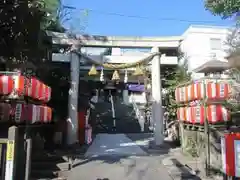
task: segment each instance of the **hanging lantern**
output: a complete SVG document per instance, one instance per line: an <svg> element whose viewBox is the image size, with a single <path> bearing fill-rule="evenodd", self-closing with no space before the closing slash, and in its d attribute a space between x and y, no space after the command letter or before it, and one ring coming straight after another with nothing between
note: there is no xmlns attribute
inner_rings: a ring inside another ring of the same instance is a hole
<svg viewBox="0 0 240 180"><path fill-rule="evenodd" d="M100 81L103 82L104 82L104 76L103 67L102 67L100 75Z"/></svg>
<svg viewBox="0 0 240 180"><path fill-rule="evenodd" d="M117 70L115 70L112 76L112 80L117 82L121 79L120 78L119 74Z"/></svg>
<svg viewBox="0 0 240 180"><path fill-rule="evenodd" d="M124 83L127 83L128 81L128 74L127 70L125 70Z"/></svg>
<svg viewBox="0 0 240 180"><path fill-rule="evenodd" d="M91 68L88 73L89 76L97 75L98 73L94 64L93 64Z"/></svg>
<svg viewBox="0 0 240 180"><path fill-rule="evenodd" d="M144 73L141 67L139 66L141 65L137 65L137 66L134 73L132 74L135 76L143 76L144 74Z"/></svg>

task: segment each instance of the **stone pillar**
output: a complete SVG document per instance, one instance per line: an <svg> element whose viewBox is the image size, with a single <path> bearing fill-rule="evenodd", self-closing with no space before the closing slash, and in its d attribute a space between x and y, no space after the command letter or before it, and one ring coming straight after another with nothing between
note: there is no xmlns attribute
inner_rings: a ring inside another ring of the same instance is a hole
<svg viewBox="0 0 240 180"><path fill-rule="evenodd" d="M152 61L152 69L151 67L152 75L152 98L153 102L152 107L152 117L154 124L154 133L155 145L157 145L157 146L162 144L164 139L163 132L163 121L162 102L162 97L161 78L160 74L161 72L160 67L161 55L157 55L159 56L155 56ZM152 50L152 52L159 52L159 48L157 47L153 47Z"/></svg>
<svg viewBox="0 0 240 180"><path fill-rule="evenodd" d="M71 82L69 91L68 104L68 116L69 116L67 120L67 141L68 145L70 145L78 142L78 118L78 96L79 78L80 68L80 64L78 56L73 53L71 53L69 57L70 59L70 80Z"/></svg>
<svg viewBox="0 0 240 180"><path fill-rule="evenodd" d="M5 175L5 179L8 180L15 180L19 178L22 174L21 173L24 168L22 169L21 163L19 158L22 155L19 150L19 142L20 138L18 137L19 135L19 129L15 126L13 126L8 129L8 136L7 147L6 160ZM1 152L3 150L2 148ZM23 176L22 178L24 178Z"/></svg>

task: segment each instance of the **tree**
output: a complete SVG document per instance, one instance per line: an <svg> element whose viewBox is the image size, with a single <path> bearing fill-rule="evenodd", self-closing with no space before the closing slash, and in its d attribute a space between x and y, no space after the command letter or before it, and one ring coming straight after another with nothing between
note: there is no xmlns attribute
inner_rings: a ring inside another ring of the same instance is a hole
<svg viewBox="0 0 240 180"><path fill-rule="evenodd" d="M229 18L234 16L237 17L240 10L240 0L205 0L205 5L206 9L207 9L215 15L218 15L224 18Z"/></svg>
<svg viewBox="0 0 240 180"><path fill-rule="evenodd" d="M168 115L166 118L166 128L168 137L170 138L177 143L179 143L180 138L179 133L179 124L177 120L177 109L179 105L175 100L175 90L177 86L183 83L187 82L191 80L191 74L187 71L188 67L188 61L187 57L185 57L183 53L180 53L180 57L178 58L183 61L178 65L174 71L168 70L165 76L166 80L165 85L167 85L166 92L166 94L164 95L166 111Z"/></svg>
<svg viewBox="0 0 240 180"><path fill-rule="evenodd" d="M171 120L175 120L177 119L176 115L177 115L176 113L178 105L175 101L175 90L177 86L183 83L187 82L191 80L191 73L188 72L188 59L183 52L179 52L179 58L181 63L179 63L175 70L176 71L168 71L166 75L167 79L165 83L167 86L166 92L167 92L165 96L166 100L166 109L169 114L169 119Z"/></svg>
<svg viewBox="0 0 240 180"><path fill-rule="evenodd" d="M235 27L231 29L231 31L227 38L226 44L229 46L228 53L228 54L232 56L239 55L240 53L240 24L237 23Z"/></svg>
<svg viewBox="0 0 240 180"><path fill-rule="evenodd" d="M23 64L28 61L34 59L41 57L35 57L39 55L39 46L41 46L42 31L48 26L50 17L55 16L58 5L56 2L59 2L59 0L27 0L29 1L21 0L9 0L7 1L2 1L0 5L0 32L1 36L0 45L0 54L2 61L4 61L9 69L14 69L20 65L18 64Z"/></svg>
<svg viewBox="0 0 240 180"><path fill-rule="evenodd" d="M69 6L64 6L66 5L62 4L61 0L45 0L45 4L47 4L46 9L47 15L45 21L47 22L45 25L45 29L52 31L59 32L66 32L66 30L64 26L62 25L71 19L71 15L72 11L74 8Z"/></svg>

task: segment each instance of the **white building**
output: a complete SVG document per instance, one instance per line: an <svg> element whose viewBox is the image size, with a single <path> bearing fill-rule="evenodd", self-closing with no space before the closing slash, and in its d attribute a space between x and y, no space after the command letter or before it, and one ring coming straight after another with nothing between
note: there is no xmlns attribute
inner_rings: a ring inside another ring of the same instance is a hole
<svg viewBox="0 0 240 180"><path fill-rule="evenodd" d="M195 25L189 27L182 36L182 41L180 46L181 50L185 55L186 60L187 58L188 64L188 70L194 74L192 74L193 78L197 78L205 75L202 73L196 73L193 71L199 68L199 67L204 65L206 63L214 60L226 62L227 51L228 47L226 44L227 37L230 32L228 27L206 26L195 26Z"/></svg>

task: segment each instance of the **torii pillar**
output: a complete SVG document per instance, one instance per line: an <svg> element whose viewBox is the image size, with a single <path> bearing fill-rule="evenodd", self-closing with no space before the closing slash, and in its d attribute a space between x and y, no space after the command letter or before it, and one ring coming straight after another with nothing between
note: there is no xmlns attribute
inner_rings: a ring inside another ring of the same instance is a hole
<svg viewBox="0 0 240 180"><path fill-rule="evenodd" d="M157 146L162 145L164 141L163 128L163 119L162 100L162 96L161 77L161 71L160 67L161 61L161 55L156 55L152 60L152 66L151 70L152 74L151 73L152 79L152 118L154 125L154 135L155 145ZM159 52L159 48L157 47L153 47L151 51L154 53Z"/></svg>
<svg viewBox="0 0 240 180"><path fill-rule="evenodd" d="M67 144L70 145L77 143L78 143L78 90L79 84L80 64L80 60L78 56L73 52L70 52L69 56L70 66L70 85L68 101L68 110L67 129Z"/></svg>

